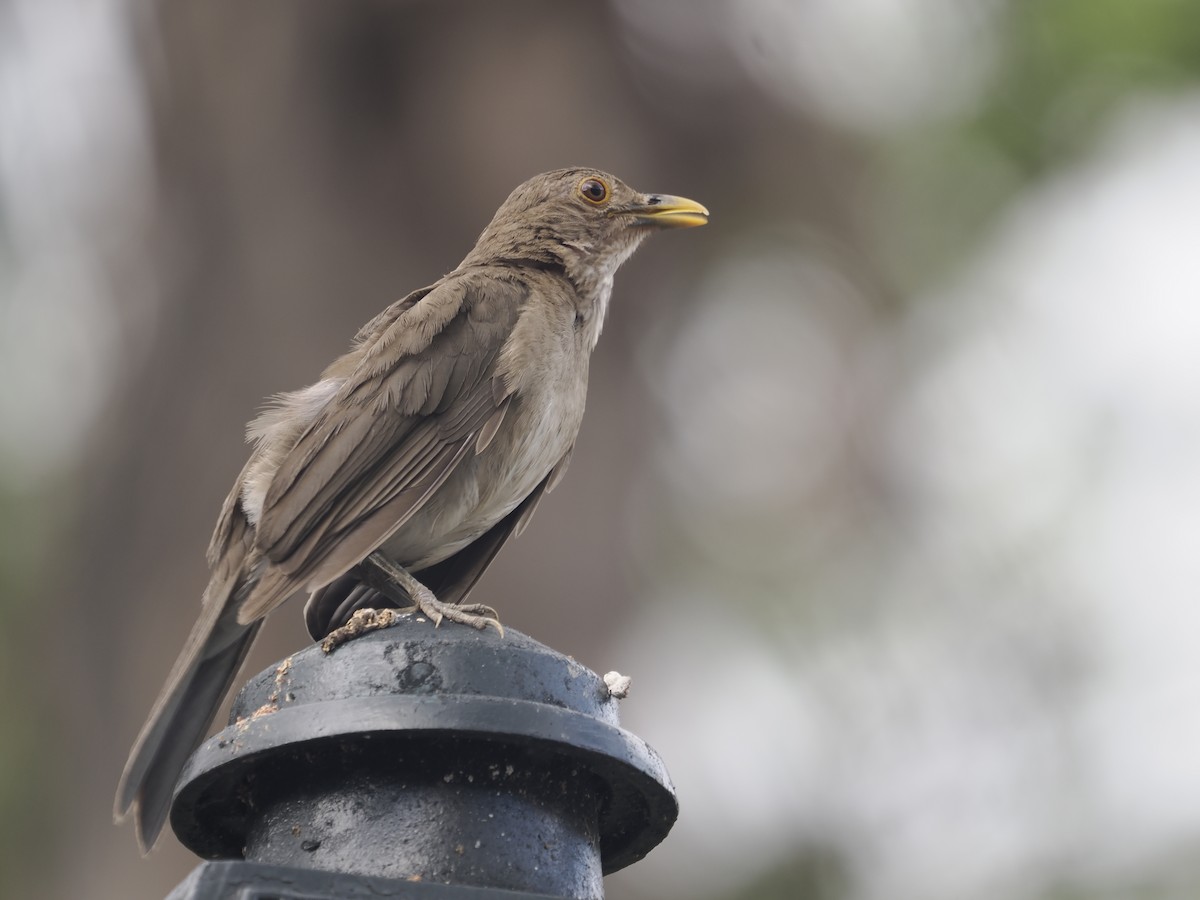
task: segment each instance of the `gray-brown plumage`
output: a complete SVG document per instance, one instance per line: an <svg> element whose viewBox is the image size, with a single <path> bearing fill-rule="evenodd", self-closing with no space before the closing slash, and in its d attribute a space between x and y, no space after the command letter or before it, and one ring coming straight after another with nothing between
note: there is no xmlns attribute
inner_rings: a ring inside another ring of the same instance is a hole
<svg viewBox="0 0 1200 900"><path fill-rule="evenodd" d="M497 623L492 609L459 605L505 540L525 524L542 493L552 488L565 469L583 415L589 359L602 328L616 270L655 227L703 225L708 211L686 198L637 193L609 174L589 169L564 169L534 177L511 193L458 269L393 304L359 330L350 351L327 368L316 385L281 396L248 429L255 448L222 508L208 552L211 574L200 615L130 755L116 796L115 816L134 815L142 848L152 846L165 822L177 776L209 726L254 638L263 617L300 590L311 594L306 618L315 632L378 597L377 588L407 598L437 623L444 618L479 627Z"/></svg>

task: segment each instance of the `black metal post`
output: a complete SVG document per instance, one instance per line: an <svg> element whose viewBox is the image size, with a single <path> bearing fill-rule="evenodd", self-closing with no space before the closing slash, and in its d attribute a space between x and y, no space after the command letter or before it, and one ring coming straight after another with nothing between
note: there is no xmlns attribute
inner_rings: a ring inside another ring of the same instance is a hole
<svg viewBox="0 0 1200 900"><path fill-rule="evenodd" d="M643 741L618 726L616 703L601 677L511 628L504 637L453 625L435 628L424 619L402 614L397 625L352 640L327 655L313 645L252 679L237 697L228 727L201 746L187 764L171 811L172 827L185 845L207 860L173 891L168 900L396 897L484 900L520 897L603 898L602 876L637 861L664 838L677 817L677 800L662 761Z"/></svg>

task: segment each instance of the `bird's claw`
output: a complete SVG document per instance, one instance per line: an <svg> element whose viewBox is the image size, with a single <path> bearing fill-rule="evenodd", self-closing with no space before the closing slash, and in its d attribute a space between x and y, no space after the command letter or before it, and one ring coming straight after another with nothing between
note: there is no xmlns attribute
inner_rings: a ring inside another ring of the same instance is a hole
<svg viewBox="0 0 1200 900"><path fill-rule="evenodd" d="M441 602L430 592L423 593L417 592L413 599L418 609L438 626L445 620L469 626L481 631L490 625L496 629L499 636L504 637L504 630L499 620L498 613L492 608L484 604L476 604L454 605Z"/></svg>

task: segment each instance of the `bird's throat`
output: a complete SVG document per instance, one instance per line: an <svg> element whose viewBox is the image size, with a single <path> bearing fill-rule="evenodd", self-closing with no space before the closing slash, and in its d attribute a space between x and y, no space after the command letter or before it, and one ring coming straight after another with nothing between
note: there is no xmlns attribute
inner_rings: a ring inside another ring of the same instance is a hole
<svg viewBox="0 0 1200 900"><path fill-rule="evenodd" d="M590 248L568 248L574 251L564 255L565 275L575 288L581 321L589 350L594 349L602 331L612 293L615 273L634 252L641 243L642 235L634 232L628 240L608 249L608 253L600 254L592 252Z"/></svg>

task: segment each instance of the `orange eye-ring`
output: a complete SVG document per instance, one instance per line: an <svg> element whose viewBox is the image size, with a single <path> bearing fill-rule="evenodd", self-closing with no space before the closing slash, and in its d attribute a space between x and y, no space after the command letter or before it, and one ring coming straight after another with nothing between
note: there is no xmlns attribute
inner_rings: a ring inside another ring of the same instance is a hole
<svg viewBox="0 0 1200 900"><path fill-rule="evenodd" d="M590 203L597 205L604 203L609 197L609 189L605 182L597 178L587 178L580 183L579 188L579 192L582 197Z"/></svg>

